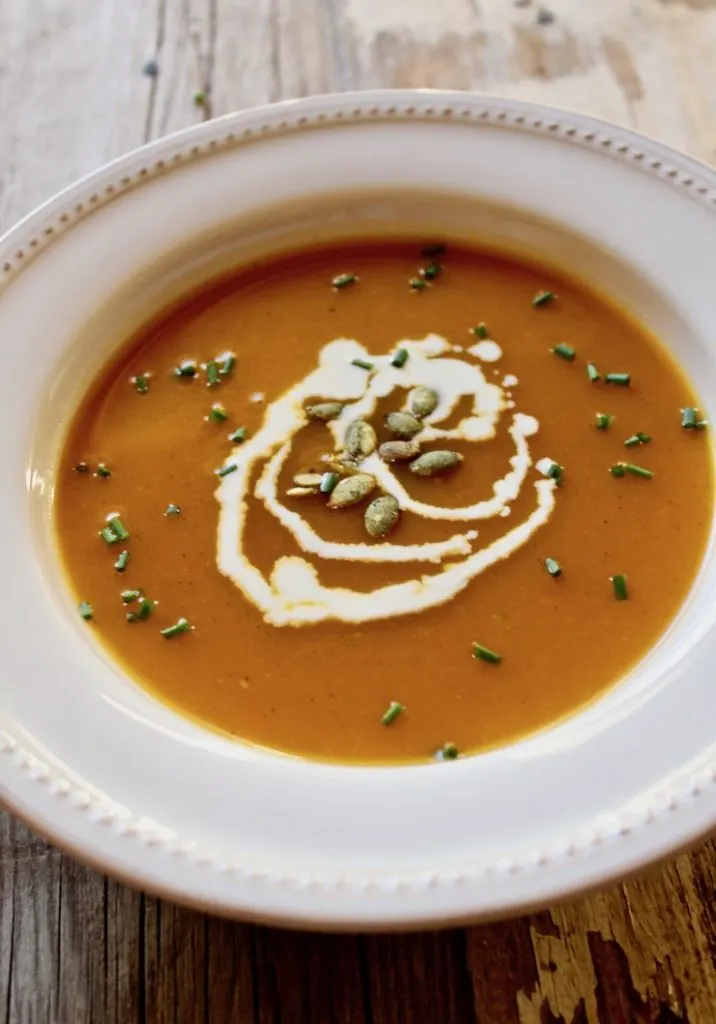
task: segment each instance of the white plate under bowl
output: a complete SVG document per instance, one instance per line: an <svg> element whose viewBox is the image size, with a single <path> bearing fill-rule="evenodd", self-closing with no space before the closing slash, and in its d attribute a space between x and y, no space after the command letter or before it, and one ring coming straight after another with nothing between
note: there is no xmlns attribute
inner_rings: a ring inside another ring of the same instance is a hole
<svg viewBox="0 0 716 1024"><path fill-rule="evenodd" d="M340 767L273 755L210 733L163 706L126 677L88 636L61 577L50 531L54 464L64 429L90 378L126 334L174 294L240 259L298 242L350 235L413 231L503 244L567 266L614 296L664 338L698 386L706 413L716 411L716 288L716 173L635 133L577 115L505 100L459 93L375 92L310 99L232 115L168 137L116 161L54 198L0 240L0 306L4 391L0 406L3 586L0 596L0 782L3 800L39 830L87 861L153 892L239 916L324 927L393 927L472 920L524 910L607 882L688 844L716 824L716 599L716 560L712 544L686 606L664 639L639 667L601 700L550 730L498 751L448 764L387 768Z"/></svg>

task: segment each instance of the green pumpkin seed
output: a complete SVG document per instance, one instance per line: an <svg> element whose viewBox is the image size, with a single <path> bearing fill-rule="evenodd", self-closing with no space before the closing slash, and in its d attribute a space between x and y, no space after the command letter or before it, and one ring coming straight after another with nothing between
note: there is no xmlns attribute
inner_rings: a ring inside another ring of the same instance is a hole
<svg viewBox="0 0 716 1024"><path fill-rule="evenodd" d="M414 391L411 398L411 412L416 418L421 419L431 414L437 406L439 401L439 395L432 389L425 386L419 386Z"/></svg>
<svg viewBox="0 0 716 1024"><path fill-rule="evenodd" d="M349 425L345 437L345 445L349 454L355 457L362 458L366 457L373 453L377 446L377 439L376 434L372 426L364 420L357 420Z"/></svg>
<svg viewBox="0 0 716 1024"><path fill-rule="evenodd" d="M301 488L316 488L320 486L322 478L322 474L314 473L299 473L293 477L294 484Z"/></svg>
<svg viewBox="0 0 716 1024"><path fill-rule="evenodd" d="M415 434L419 433L423 426L419 419L407 412L391 412L386 419L386 425L389 430L400 438L408 439L412 438Z"/></svg>
<svg viewBox="0 0 716 1024"><path fill-rule="evenodd" d="M335 402L325 402L305 407L305 411L309 419L322 422L328 422L337 418L341 413L344 407L343 403Z"/></svg>
<svg viewBox="0 0 716 1024"><path fill-rule="evenodd" d="M290 497L304 497L318 494L319 492L318 488L297 486L287 490L286 494Z"/></svg>
<svg viewBox="0 0 716 1024"><path fill-rule="evenodd" d="M378 452L381 458L387 462L394 462L409 461L420 454L420 444L414 440L407 441L399 440L382 443L379 448Z"/></svg>
<svg viewBox="0 0 716 1024"><path fill-rule="evenodd" d="M425 453L410 463L410 470L418 476L432 476L457 466L463 461L463 455L450 450L433 450Z"/></svg>
<svg viewBox="0 0 716 1024"><path fill-rule="evenodd" d="M321 461L324 462L328 469L338 473L342 476L352 475L359 472L359 466L355 459L346 452L341 452L324 456Z"/></svg>
<svg viewBox="0 0 716 1024"><path fill-rule="evenodd" d="M372 538L381 538L390 533L397 523L400 515L400 510L398 502L394 497L384 495L372 501L366 509L364 515L365 528Z"/></svg>
<svg viewBox="0 0 716 1024"><path fill-rule="evenodd" d="M363 472L341 479L331 493L328 504L328 508L335 509L349 507L358 503L374 490L377 481L370 475Z"/></svg>

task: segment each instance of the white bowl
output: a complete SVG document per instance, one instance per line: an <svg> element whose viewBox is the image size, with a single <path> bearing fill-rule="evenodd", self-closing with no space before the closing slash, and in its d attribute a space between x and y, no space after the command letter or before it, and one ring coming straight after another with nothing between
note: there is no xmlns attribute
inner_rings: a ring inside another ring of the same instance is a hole
<svg viewBox="0 0 716 1024"><path fill-rule="evenodd" d="M476 919L519 911L604 883L690 843L716 823L715 557L712 544L685 608L656 649L608 695L558 726L501 750L446 765L362 769L303 762L231 742L177 715L124 676L83 628L59 571L50 525L55 460L64 429L90 378L127 334L168 297L246 256L306 240L409 230L505 244L566 265L608 292L664 339L699 387L702 407L716 409L713 268L716 264L716 173L652 141L579 115L462 93L374 92L297 101L226 117L171 136L116 161L51 200L0 240L0 314L5 392L0 411L4 585L0 599L0 781L3 799L37 829L89 862L152 891L237 916L331 927L388 927Z"/></svg>

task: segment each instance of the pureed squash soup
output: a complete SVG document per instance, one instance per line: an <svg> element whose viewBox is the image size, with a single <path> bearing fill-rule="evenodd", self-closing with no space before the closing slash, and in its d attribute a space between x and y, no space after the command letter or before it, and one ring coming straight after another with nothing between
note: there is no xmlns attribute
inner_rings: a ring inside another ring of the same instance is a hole
<svg viewBox="0 0 716 1024"><path fill-rule="evenodd" d="M653 337L581 282L502 254L408 242L361 243L292 254L246 268L193 294L145 328L100 375L74 418L61 456L54 499L57 536L81 614L131 675L176 709L230 735L293 754L355 762L441 761L510 742L575 711L617 681L655 643L679 608L699 568L713 513L712 455L698 399L680 371Z"/></svg>

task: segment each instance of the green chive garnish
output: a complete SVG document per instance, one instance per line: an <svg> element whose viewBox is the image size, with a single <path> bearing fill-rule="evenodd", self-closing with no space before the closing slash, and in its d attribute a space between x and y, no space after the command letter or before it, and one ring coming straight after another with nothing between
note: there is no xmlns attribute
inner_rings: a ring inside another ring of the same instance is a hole
<svg viewBox="0 0 716 1024"><path fill-rule="evenodd" d="M94 612L92 605L87 602L83 601L78 606L78 610L80 615L85 621L89 621L93 618Z"/></svg>
<svg viewBox="0 0 716 1024"><path fill-rule="evenodd" d="M130 538L130 534L122 522L119 516L115 514L108 522L108 527L119 542Z"/></svg>
<svg viewBox="0 0 716 1024"><path fill-rule="evenodd" d="M599 412L596 415L596 429L604 431L608 429L614 418L612 415Z"/></svg>
<svg viewBox="0 0 716 1024"><path fill-rule="evenodd" d="M409 286L412 290L416 291L425 290L428 286L428 282L424 279L420 277L414 277L408 280Z"/></svg>
<svg viewBox="0 0 716 1024"><path fill-rule="evenodd" d="M576 350L567 344L559 343L550 350L554 354L567 361L574 361L576 354Z"/></svg>
<svg viewBox="0 0 716 1024"><path fill-rule="evenodd" d="M104 463L99 463L99 464L95 473L96 477L105 479L111 477L111 472L108 468Z"/></svg>
<svg viewBox="0 0 716 1024"><path fill-rule="evenodd" d="M435 756L437 760L444 761L456 760L459 756L459 751L455 743L449 742L444 744L442 748L437 751Z"/></svg>
<svg viewBox="0 0 716 1024"><path fill-rule="evenodd" d="M442 271L442 266L436 262L431 262L419 270L419 274L424 280L429 281L435 280L439 276Z"/></svg>
<svg viewBox="0 0 716 1024"><path fill-rule="evenodd" d="M222 478L236 471L239 467L235 464L230 464L219 469L215 471L217 476L220 478Z"/></svg>
<svg viewBox="0 0 716 1024"><path fill-rule="evenodd" d="M624 476L626 472L625 468L625 464L622 462L618 462L610 467L610 472L612 476L616 478L620 478Z"/></svg>
<svg viewBox="0 0 716 1024"><path fill-rule="evenodd" d="M85 462L78 462L73 468L73 472L74 472L80 475L87 474L89 471L89 465Z"/></svg>
<svg viewBox="0 0 716 1024"><path fill-rule="evenodd" d="M391 365L397 368L402 368L408 360L409 356L408 350L404 348L399 348L394 355L391 361Z"/></svg>
<svg viewBox="0 0 716 1024"><path fill-rule="evenodd" d="M330 494L340 480L340 475L335 472L327 472L322 474L319 489L320 493L326 494Z"/></svg>
<svg viewBox="0 0 716 1024"><path fill-rule="evenodd" d="M483 340L488 338L489 334L487 326L484 322L480 322L476 327L470 328L471 333L472 333L479 339Z"/></svg>
<svg viewBox="0 0 716 1024"><path fill-rule="evenodd" d="M141 598L140 605L138 611L134 612L128 612L126 615L127 622L132 623L138 621L143 621L149 618L154 609L154 602L146 598Z"/></svg>
<svg viewBox="0 0 716 1024"><path fill-rule="evenodd" d="M164 629L160 630L161 635L168 639L178 636L191 630L192 628L188 621L182 617L175 624Z"/></svg>
<svg viewBox="0 0 716 1024"><path fill-rule="evenodd" d="M644 468L637 465L620 461L609 468L611 473L615 477L622 477L626 474L630 474L645 479L652 479L654 475L653 471Z"/></svg>
<svg viewBox="0 0 716 1024"><path fill-rule="evenodd" d="M128 550L123 550L120 554L114 564L114 567L117 572L121 573L125 572L129 562L130 555Z"/></svg>
<svg viewBox="0 0 716 1024"><path fill-rule="evenodd" d="M473 643L473 657L479 660L483 660L492 664L499 664L502 660L502 656L495 652L478 643Z"/></svg>
<svg viewBox="0 0 716 1024"><path fill-rule="evenodd" d="M169 503L164 513L165 516L174 516L179 515L181 511L180 507L177 504Z"/></svg>
<svg viewBox="0 0 716 1024"><path fill-rule="evenodd" d="M555 481L558 485L562 482L565 472L564 467L552 460L551 459L549 466L541 470L544 476Z"/></svg>
<svg viewBox="0 0 716 1024"><path fill-rule="evenodd" d="M385 726L392 724L405 710L405 706L398 702L392 701L383 715L380 722Z"/></svg>
<svg viewBox="0 0 716 1024"><path fill-rule="evenodd" d="M362 369L369 371L374 369L374 363L361 359L357 358L351 361L351 365L355 366Z"/></svg>
<svg viewBox="0 0 716 1024"><path fill-rule="evenodd" d="M206 364L207 386L214 386L220 384L220 374L218 365L215 360L211 360Z"/></svg>
<svg viewBox="0 0 716 1024"><path fill-rule="evenodd" d="M239 444L244 442L248 436L248 432L246 427L238 427L233 433L228 436L228 439L233 442Z"/></svg>
<svg viewBox="0 0 716 1024"><path fill-rule="evenodd" d="M532 300L532 305L535 307L539 307L547 305L556 299L556 294L550 291L542 290L536 294Z"/></svg>
<svg viewBox="0 0 716 1024"><path fill-rule="evenodd" d="M652 439L650 435L640 431L638 431L625 440L624 445L626 447L632 447L649 443Z"/></svg>
<svg viewBox="0 0 716 1024"><path fill-rule="evenodd" d="M108 526L103 528L100 532L100 537L109 545L114 544L120 540Z"/></svg>
<svg viewBox="0 0 716 1024"><path fill-rule="evenodd" d="M206 418L209 422L220 423L224 422L228 417L225 407L219 403L214 403L211 410Z"/></svg>
<svg viewBox="0 0 716 1024"><path fill-rule="evenodd" d="M121 600L124 604L128 604L133 602L141 597L141 591L136 589L132 590L125 590L120 593Z"/></svg>
<svg viewBox="0 0 716 1024"><path fill-rule="evenodd" d="M604 378L605 383L623 386L629 386L631 381L631 377L629 373L607 373Z"/></svg>
<svg viewBox="0 0 716 1024"><path fill-rule="evenodd" d="M219 374L223 377L230 375L234 368L237 362L235 354L230 351L225 351L215 358L219 368Z"/></svg>
<svg viewBox="0 0 716 1024"><path fill-rule="evenodd" d="M149 388L149 377L145 374L141 374L131 378L131 382L134 386L137 392L142 393L142 394L148 392Z"/></svg>
<svg viewBox="0 0 716 1024"><path fill-rule="evenodd" d="M196 91L193 96L193 101L196 106L205 106L207 100L206 93L202 91Z"/></svg>
<svg viewBox="0 0 716 1024"><path fill-rule="evenodd" d="M338 275L332 279L332 286L336 289L342 289L355 283L358 279L356 275L351 273L345 273Z"/></svg>
<svg viewBox="0 0 716 1024"><path fill-rule="evenodd" d="M592 383L596 382L600 380L600 374L595 364L589 361L586 366L586 371L589 379Z"/></svg>
<svg viewBox="0 0 716 1024"><path fill-rule="evenodd" d="M698 409L691 407L681 409L681 426L685 429L703 429L708 425L708 421L704 419L699 419L698 413Z"/></svg>
<svg viewBox="0 0 716 1024"><path fill-rule="evenodd" d="M559 562L553 558L547 557L544 563L545 567L549 574L555 578L561 576L562 572L562 568Z"/></svg>
<svg viewBox="0 0 716 1024"><path fill-rule="evenodd" d="M610 577L613 587L614 594L617 600L628 600L627 576L623 574L619 574Z"/></svg>
<svg viewBox="0 0 716 1024"><path fill-rule="evenodd" d="M177 377L193 378L197 373L198 369L196 360L188 359L181 362L174 372Z"/></svg>
<svg viewBox="0 0 716 1024"><path fill-rule="evenodd" d="M443 255L447 249L444 243L435 243L433 244L428 244L421 249L421 256L428 258Z"/></svg>

